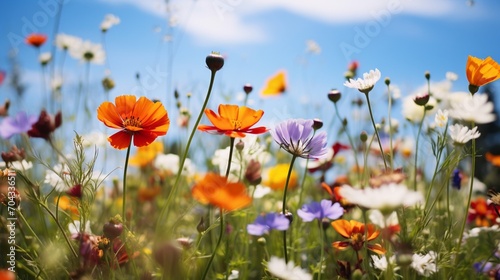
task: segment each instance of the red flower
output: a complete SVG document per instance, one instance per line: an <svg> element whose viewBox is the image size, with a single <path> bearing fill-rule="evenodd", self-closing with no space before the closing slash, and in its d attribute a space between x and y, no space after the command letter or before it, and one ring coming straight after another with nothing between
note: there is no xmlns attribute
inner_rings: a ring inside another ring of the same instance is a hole
<svg viewBox="0 0 500 280"><path fill-rule="evenodd" d="M33 46L38 48L39 47L45 43L47 39L47 36L43 34L35 33L31 33L33 34L28 35L25 40L26 44Z"/></svg>
<svg viewBox="0 0 500 280"><path fill-rule="evenodd" d="M60 111L54 116L50 115L44 110L42 110L39 117L38 121L32 125L32 128L27 132L30 137L41 138L46 139L44 140L49 140L51 133L57 129L62 123L62 115Z"/></svg>

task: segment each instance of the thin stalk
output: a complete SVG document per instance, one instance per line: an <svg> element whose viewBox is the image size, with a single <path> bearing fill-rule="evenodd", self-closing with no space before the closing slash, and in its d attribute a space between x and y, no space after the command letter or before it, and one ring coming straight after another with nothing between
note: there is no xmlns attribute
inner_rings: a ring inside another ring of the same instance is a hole
<svg viewBox="0 0 500 280"><path fill-rule="evenodd" d="M344 131L347 136L353 152L355 161L356 169L358 176L358 181L360 181L360 177L361 177L359 170L360 170L359 165L356 148L353 140L349 132L347 124L344 124L344 123L339 113L338 106L337 108L337 103L334 103L335 111L337 117L344 128Z"/></svg>
<svg viewBox="0 0 500 280"><path fill-rule="evenodd" d="M420 122L418 131L416 139L415 153L414 172L414 191L418 190L417 189L417 179L418 161L418 147L421 131L426 114L427 110L426 109L423 105L424 113Z"/></svg>
<svg viewBox="0 0 500 280"><path fill-rule="evenodd" d="M126 211L126 190L127 190L126 186L127 172L128 164L130 153L131 148L132 144L132 138L133 138L132 136L129 144L127 150L124 168L123 178L123 182L122 201L122 219L126 220L126 215L125 217Z"/></svg>
<svg viewBox="0 0 500 280"><path fill-rule="evenodd" d="M294 163L297 157L296 155L293 155L292 158L288 172L286 182L285 184L283 197L282 210L283 215L287 214L286 213L286 201L287 191ZM288 257L287 248L286 235L287 231L285 229L283 232L283 246L285 262L288 263Z"/></svg>
<svg viewBox="0 0 500 280"><path fill-rule="evenodd" d="M222 208L218 208L220 209L220 229L218 239L212 254L208 262L203 275L202 280L206 279L212 263L222 239L224 230L224 213ZM230 150L229 154L227 167L226 172L226 181L229 175L232 160L232 156L234 148L234 144L235 138L231 136L230 141Z"/></svg>
<svg viewBox="0 0 500 280"><path fill-rule="evenodd" d="M318 224L319 226L318 228L320 236L320 254L319 271L317 280L321 280L322 272L323 261L324 255L324 236L323 232L322 221L318 220Z"/></svg>
<svg viewBox="0 0 500 280"><path fill-rule="evenodd" d="M193 128L189 137L182 157L180 162L179 167L174 184L167 198L167 200L160 213L157 223L156 230L157 235L160 229L160 225L164 223L160 222L167 219L169 214L168 209L171 201L178 187L185 162L189 149L195 133L203 115L205 109L207 105L212 89L215 78L216 71L211 71L211 76L209 86L204 103L203 104Z"/></svg>
<svg viewBox="0 0 500 280"><path fill-rule="evenodd" d="M393 131L391 115L392 105L392 98L390 90L390 86L388 83L387 87L388 93L388 118L389 130L390 152L389 150L390 164L391 170L395 169L394 168L394 163L393 156L394 158L393 145Z"/></svg>
<svg viewBox="0 0 500 280"><path fill-rule="evenodd" d="M467 220L467 218L471 201L473 190L473 185L475 173L476 155L476 142L474 137L472 140L471 163L471 173L469 178L470 182L469 192L467 202L465 209L464 218L462 223L456 251L458 255L460 252L462 241L463 236ZM455 257L455 267L457 267L459 259L458 257L459 256ZM471 127L475 127L475 123L473 120L472 123Z"/></svg>
<svg viewBox="0 0 500 280"><path fill-rule="evenodd" d="M366 97L369 110L371 121L378 139L379 148L381 152L381 153L385 168L385 170L388 170L388 167L386 161L385 156L381 143L381 141L374 119L370 102L369 95L370 94L365 94Z"/></svg>

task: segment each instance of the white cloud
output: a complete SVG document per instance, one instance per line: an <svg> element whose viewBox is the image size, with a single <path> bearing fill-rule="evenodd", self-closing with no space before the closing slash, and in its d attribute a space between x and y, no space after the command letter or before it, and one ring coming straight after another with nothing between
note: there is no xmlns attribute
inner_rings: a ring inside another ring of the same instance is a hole
<svg viewBox="0 0 500 280"><path fill-rule="evenodd" d="M330 24L353 23L371 20L380 20L389 21L398 14L409 14L428 17L437 17L453 13L458 5L464 5L461 1L445 0L440 1L430 0L385 0L381 1L367 0L317 0L313 1L299 0L175 0L170 1L170 8L166 5L164 0L100 0L109 3L134 5L143 10L155 15L164 17L169 12L176 17L179 24L184 30L195 37L200 43L209 44L214 42L221 43L246 43L263 41L270 37L265 27L255 21L250 20L253 16L274 10L284 10L305 18Z"/></svg>

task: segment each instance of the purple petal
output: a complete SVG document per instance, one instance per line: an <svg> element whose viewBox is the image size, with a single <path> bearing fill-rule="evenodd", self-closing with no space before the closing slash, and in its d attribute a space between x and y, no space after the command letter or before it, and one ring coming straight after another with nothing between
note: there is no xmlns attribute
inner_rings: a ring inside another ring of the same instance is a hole
<svg viewBox="0 0 500 280"><path fill-rule="evenodd" d="M340 218L344 213L344 209L340 206L341 205L337 202L332 205L332 201L330 200L322 200L321 202L321 206L323 210L323 216L333 220Z"/></svg>

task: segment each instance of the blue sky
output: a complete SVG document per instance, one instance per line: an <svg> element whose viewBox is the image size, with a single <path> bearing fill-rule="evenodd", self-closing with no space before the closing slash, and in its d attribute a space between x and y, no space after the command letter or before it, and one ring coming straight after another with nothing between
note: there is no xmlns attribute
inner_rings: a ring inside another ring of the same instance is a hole
<svg viewBox="0 0 500 280"><path fill-rule="evenodd" d="M361 98L359 93L347 90L343 85L343 74L349 62L354 59L360 62L359 74L377 68L395 84L401 88L403 96L411 94L414 89L424 84L424 72L429 70L434 81L444 80L446 71L456 72L459 77L454 89L466 91L465 64L468 54L483 58L489 56L500 61L500 20L497 14L500 9L500 1L477 0L473 6L462 0L386 0L382 1L362 0L318 0L314 1L258 0L172 0L167 7L165 0L65 0L58 32L74 35L98 43L103 42L99 26L106 14L115 14L122 21L105 33L107 58L116 87L111 93L111 97L127 93L141 94L164 101L170 113L175 111L172 95L173 88L177 88L183 97L188 91L193 94L191 106L196 109L204 98L210 73L205 66L205 57L212 51L217 51L226 56L225 67L217 74L214 94L209 107L216 109L217 104L231 98L230 102L237 103L236 96L241 93L243 84L251 83L255 89L253 107L266 109L264 122L270 122L272 118L302 117L330 119L332 108L325 95L332 87ZM14 49L23 70L29 102L37 102L36 96L40 94L40 71L35 50L22 43L18 44L11 39L25 36L31 31L46 33L52 41L55 18L52 12L58 0L3 1L0 16L2 23L0 30L0 68L8 71L8 52ZM283 96L264 100L259 98L257 93L267 78L281 68L288 72L288 90ZM85 67L79 62L68 58L65 62L65 81L68 91L75 92L79 81L83 80ZM102 65L92 65L90 71L90 90L100 102L105 99L100 83L106 67ZM319 54L306 53L306 40L313 40L322 48ZM372 102L380 102L385 88L380 82L373 91ZM140 73L143 81L151 81L146 90L138 91L135 73ZM5 83L0 88L0 95L9 96L13 93ZM50 51L50 44L42 45L42 51ZM162 39L169 34L172 40L168 43ZM61 56L59 51L55 56L56 66ZM168 64L172 62L171 73Z"/></svg>

